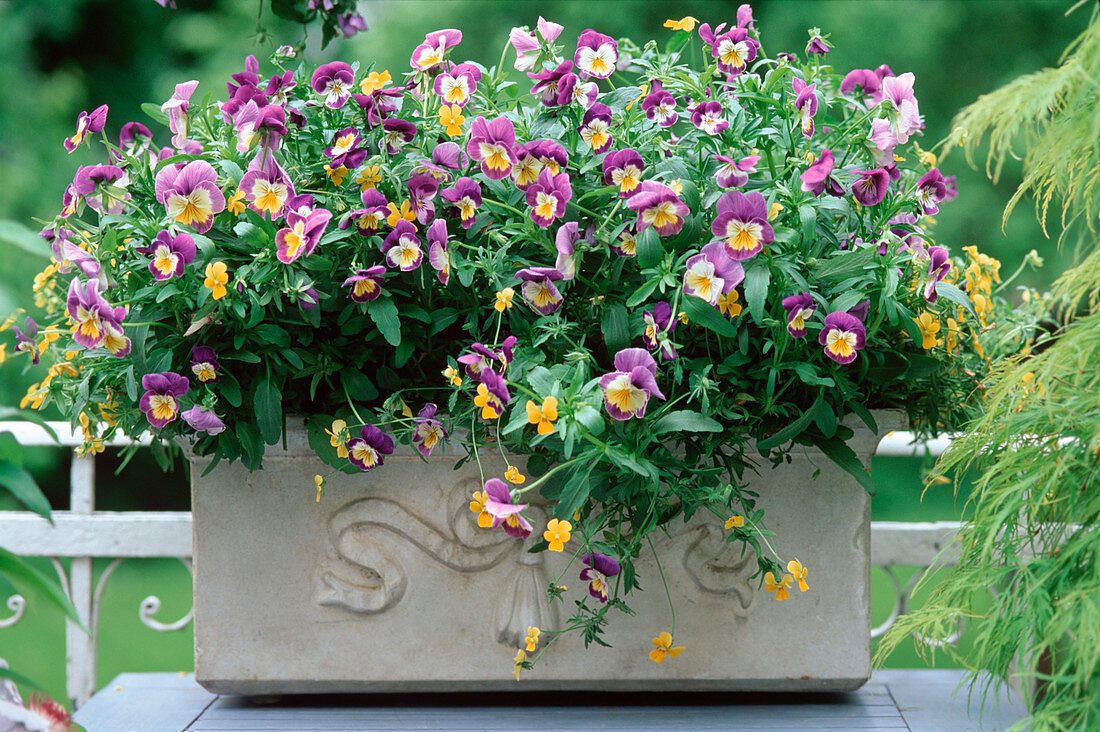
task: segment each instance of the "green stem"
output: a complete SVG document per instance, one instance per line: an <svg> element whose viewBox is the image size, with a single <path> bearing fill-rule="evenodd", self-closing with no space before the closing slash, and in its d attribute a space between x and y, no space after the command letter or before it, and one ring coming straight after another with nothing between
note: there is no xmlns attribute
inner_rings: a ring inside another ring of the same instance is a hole
<svg viewBox="0 0 1100 732"><path fill-rule="evenodd" d="M646 540L653 554L658 570L670 609L671 619L671 635L675 636L675 628L676 624L675 611L667 581L657 553L650 538L647 535Z"/></svg>

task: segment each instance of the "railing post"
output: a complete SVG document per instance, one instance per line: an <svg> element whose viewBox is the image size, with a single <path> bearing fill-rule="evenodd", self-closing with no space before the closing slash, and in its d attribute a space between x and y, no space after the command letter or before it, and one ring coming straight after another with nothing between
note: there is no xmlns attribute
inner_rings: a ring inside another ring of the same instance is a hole
<svg viewBox="0 0 1100 732"><path fill-rule="evenodd" d="M66 652L67 692L74 708L78 708L91 698L96 688L96 629L93 624L92 602L93 594L93 557L80 556L71 558L70 579L69 584L72 602L89 632L85 632L70 619L66 619ZM74 455L71 462L70 479L71 511L76 514L90 515L94 512L95 489L95 458L92 454Z"/></svg>

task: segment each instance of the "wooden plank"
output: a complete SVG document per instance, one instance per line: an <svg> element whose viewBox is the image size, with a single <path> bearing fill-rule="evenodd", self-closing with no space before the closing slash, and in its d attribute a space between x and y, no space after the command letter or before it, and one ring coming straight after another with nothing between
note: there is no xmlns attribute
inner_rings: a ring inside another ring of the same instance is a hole
<svg viewBox="0 0 1100 732"><path fill-rule="evenodd" d="M74 714L74 720L90 732L105 730L141 730L145 732L180 732L189 726L217 697L195 684L193 674L151 673L125 673L118 676Z"/></svg>
<svg viewBox="0 0 1100 732"><path fill-rule="evenodd" d="M980 697L976 694L972 705L968 704L968 688L959 686L965 676L962 670L884 670L877 671L874 679L887 685L903 717L913 732L932 732L942 730L954 732L1001 732L1026 717L1026 709L1021 701L1005 689L982 710Z"/></svg>

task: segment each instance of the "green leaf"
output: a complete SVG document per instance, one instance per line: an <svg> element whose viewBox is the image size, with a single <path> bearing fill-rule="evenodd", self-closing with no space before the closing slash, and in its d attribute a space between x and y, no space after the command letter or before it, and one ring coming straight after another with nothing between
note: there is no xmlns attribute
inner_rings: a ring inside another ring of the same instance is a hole
<svg viewBox="0 0 1100 732"><path fill-rule="evenodd" d="M571 520L574 513L587 499L591 490L590 476L596 462L592 460L582 479L580 473L583 468L570 472L554 511L554 516L560 519Z"/></svg>
<svg viewBox="0 0 1100 732"><path fill-rule="evenodd" d="M784 444L792 440L804 431L812 421L823 399L823 395L820 391L812 406L801 414L797 419L770 436L758 442L758 449L763 453L774 447Z"/></svg>
<svg viewBox="0 0 1100 732"><path fill-rule="evenodd" d="M25 469L13 462L2 460L0 464L0 485L7 489L16 499L30 510L34 512L53 523L50 514L50 504L36 483L32 475ZM15 439L9 434L5 434L0 437Z"/></svg>
<svg viewBox="0 0 1100 732"><path fill-rule="evenodd" d="M816 369L812 364L801 362L796 364L792 367L802 382L808 385L815 386L834 387L835 383L833 379L829 377L823 377L818 374Z"/></svg>
<svg viewBox="0 0 1100 732"><path fill-rule="evenodd" d="M828 259L820 260L814 268L814 273L817 277L835 282L873 267L873 259L876 255L876 249L871 247L853 252L842 251Z"/></svg>
<svg viewBox="0 0 1100 732"><path fill-rule="evenodd" d="M661 278L656 278L647 282L635 291L635 292L626 302L626 308L632 308L644 302L656 289L660 283Z"/></svg>
<svg viewBox="0 0 1100 732"><path fill-rule="evenodd" d="M615 113L622 111L628 104L641 96L642 92L641 88L636 86L624 86L616 89L603 97L602 101L610 107L611 111Z"/></svg>
<svg viewBox="0 0 1100 732"><path fill-rule="evenodd" d="M862 302L866 298L861 290L850 290L835 298L831 304L831 312L845 312Z"/></svg>
<svg viewBox="0 0 1100 732"><path fill-rule="evenodd" d="M17 222L9 220L0 220L0 242L13 246L33 255L49 259L52 255L51 249L44 239L27 227Z"/></svg>
<svg viewBox="0 0 1100 732"><path fill-rule="evenodd" d="M868 493L873 496L877 490L870 474L851 447L838 437L828 439L817 438L814 442L820 450L836 464L853 476Z"/></svg>
<svg viewBox="0 0 1100 732"><path fill-rule="evenodd" d="M0 574L7 579L21 588L29 588L46 599L56 607L60 609L82 629L87 630L76 609L56 579L42 572L22 558L0 547Z"/></svg>
<svg viewBox="0 0 1100 732"><path fill-rule="evenodd" d="M43 690L41 686L25 676L8 668L0 667L0 679L9 679L19 684L30 688L39 691Z"/></svg>
<svg viewBox="0 0 1100 732"><path fill-rule="evenodd" d="M233 407L239 407L242 403L242 396L239 383L233 375L223 371L219 376L216 388L218 393Z"/></svg>
<svg viewBox="0 0 1100 732"><path fill-rule="evenodd" d="M630 346L630 340L628 314L625 306L620 303L615 303L604 310L602 321L602 329L604 341L610 354Z"/></svg>
<svg viewBox="0 0 1100 732"><path fill-rule="evenodd" d="M279 441L282 433L282 396L277 386L269 373L256 386L253 400L256 419L256 426L265 443L273 445Z"/></svg>
<svg viewBox="0 0 1100 732"><path fill-rule="evenodd" d="M164 126L168 126L168 117L166 113L161 110L160 105L146 102L140 105L141 109L151 118L155 121Z"/></svg>
<svg viewBox="0 0 1100 732"><path fill-rule="evenodd" d="M400 345L401 339L400 321L396 304L389 298L381 298L367 303L367 311L387 342L392 346Z"/></svg>
<svg viewBox="0 0 1100 732"><path fill-rule="evenodd" d="M671 412L660 418L651 428L654 435L670 432L720 432L724 429L721 423L698 412L687 410Z"/></svg>
<svg viewBox="0 0 1100 732"><path fill-rule="evenodd" d="M973 304L967 295L956 286L946 282L938 282L935 286L935 290L937 294L953 302L963 308L977 321L977 315L974 309Z"/></svg>
<svg viewBox="0 0 1100 732"><path fill-rule="evenodd" d="M346 367L340 371L340 378L352 399L359 401L370 401L376 399L379 395L378 390L366 374L353 367Z"/></svg>
<svg viewBox="0 0 1100 732"><path fill-rule="evenodd" d="M835 436L837 429L837 423L836 416L831 406L823 400L819 405L815 415L815 421L818 428L826 438L831 438Z"/></svg>
<svg viewBox="0 0 1100 732"><path fill-rule="evenodd" d="M923 345L923 335L918 324L912 314L903 310L901 319L910 337L919 348Z"/></svg>
<svg viewBox="0 0 1100 732"><path fill-rule="evenodd" d="M731 338L736 336L737 331L733 324L715 308L700 298L689 295L681 299L681 305L690 320L722 336Z"/></svg>
<svg viewBox="0 0 1100 732"><path fill-rule="evenodd" d="M747 305L754 321L761 323L764 313L764 308L771 277L770 268L765 264L758 264L746 270L745 278L743 286Z"/></svg>
<svg viewBox="0 0 1100 732"><path fill-rule="evenodd" d="M638 235L636 241L636 258L639 266L643 268L654 267L664 259L664 251L659 236L654 227L650 226Z"/></svg>

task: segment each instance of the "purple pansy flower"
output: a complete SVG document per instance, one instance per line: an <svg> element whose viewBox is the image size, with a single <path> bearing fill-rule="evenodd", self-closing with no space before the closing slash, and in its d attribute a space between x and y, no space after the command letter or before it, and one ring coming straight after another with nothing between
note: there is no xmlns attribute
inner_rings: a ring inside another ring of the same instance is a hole
<svg viewBox="0 0 1100 732"><path fill-rule="evenodd" d="M383 133L380 145L383 151L390 155L397 155L405 144L409 142L416 136L418 128L414 123L398 118L391 118L382 122Z"/></svg>
<svg viewBox="0 0 1100 732"><path fill-rule="evenodd" d="M541 50L541 45L534 33L518 27L513 27L509 33L510 42L518 57L513 65L517 71L526 71L534 68ZM540 16L536 26L539 34L546 43L552 43L563 31L563 26L546 20Z"/></svg>
<svg viewBox="0 0 1100 732"><path fill-rule="evenodd" d="M161 105L161 111L167 113L170 129L173 133L172 144L177 147L182 147L187 139L189 117L188 113L189 107L189 101L199 83L196 79L176 84L172 97Z"/></svg>
<svg viewBox="0 0 1100 732"><path fill-rule="evenodd" d="M441 422L433 418L437 410L437 406L433 403L427 403L420 411L414 421L416 425L411 439L412 443L424 457L428 457L436 446L441 442L447 439L448 435Z"/></svg>
<svg viewBox="0 0 1100 732"><path fill-rule="evenodd" d="M717 135L729 128L729 122L724 118L721 103L712 100L696 104L691 110L691 121L694 126L709 135Z"/></svg>
<svg viewBox="0 0 1100 732"><path fill-rule="evenodd" d="M340 228L346 228L354 221L361 233L367 235L378 230L388 216L388 203L384 195L372 187L362 191L361 197L364 207L351 211L340 224Z"/></svg>
<svg viewBox="0 0 1100 732"><path fill-rule="evenodd" d="M426 71L441 65L447 50L459 44L463 36L460 30L454 29L444 29L426 34L424 42L415 48L410 58L410 65L414 70Z"/></svg>
<svg viewBox="0 0 1100 732"><path fill-rule="evenodd" d="M787 312L788 322L788 330L791 336L798 338L806 336L806 322L812 315L815 310L815 305L812 297L807 291L803 293L787 297L782 300L782 305Z"/></svg>
<svg viewBox="0 0 1100 732"><path fill-rule="evenodd" d="M423 254L421 242L416 234L416 227L406 219L400 219L392 231L385 239L382 245L382 251L391 267L398 268L402 271L412 271L419 267L423 258Z"/></svg>
<svg viewBox="0 0 1100 732"><path fill-rule="evenodd" d="M19 326L12 326L12 329L16 336L17 342L15 348L15 352L25 352L31 355L32 361L32 365L37 365L40 360L40 352L34 339L38 332L38 324L28 315L24 322L24 330L20 330Z"/></svg>
<svg viewBox="0 0 1100 732"><path fill-rule="evenodd" d="M608 600L608 579L619 574L621 570L619 563L612 557L598 552L594 552L585 555L582 560L586 567L581 571L579 576L580 580L588 582L590 595L600 602L605 604Z"/></svg>
<svg viewBox="0 0 1100 732"><path fill-rule="evenodd" d="M720 295L730 293L744 278L744 269L740 262L730 257L725 245L721 242L711 242L702 248L701 253L693 256L687 260L683 288L685 294L701 298L716 307Z"/></svg>
<svg viewBox="0 0 1100 732"><path fill-rule="evenodd" d="M115 165L81 166L75 175L72 186L74 193L83 198L92 209L102 214L118 214L125 210L126 201L130 200L130 195L125 189L129 182L127 173Z"/></svg>
<svg viewBox="0 0 1100 732"><path fill-rule="evenodd" d="M810 193L816 197L825 192L836 197L843 197L844 191L831 175L835 164L835 160L832 151L826 148L822 152L820 157L804 172L800 175L802 191Z"/></svg>
<svg viewBox="0 0 1100 732"><path fill-rule="evenodd" d="M712 56L718 60L717 69L731 77L741 74L756 57L759 47L759 43L748 36L746 28L733 28L720 36L716 37L712 45Z"/></svg>
<svg viewBox="0 0 1100 732"><path fill-rule="evenodd" d="M876 105L882 100L881 89L881 77L873 71L868 69L855 69L847 74L841 82L840 89L842 94L854 96L858 88L860 95L868 97L867 103L869 108Z"/></svg>
<svg viewBox="0 0 1100 732"><path fill-rule="evenodd" d="M51 243L53 258L59 265L59 272L66 273L71 270L70 265L74 265L86 276L90 278L97 278L102 268L97 259L78 245L69 239L69 231L61 229Z"/></svg>
<svg viewBox="0 0 1100 732"><path fill-rule="evenodd" d="M442 100L444 104L463 107L469 102L481 78L480 70L474 64L464 63L455 66L450 70L436 76L433 86L433 90Z"/></svg>
<svg viewBox="0 0 1100 732"><path fill-rule="evenodd" d="M536 82L530 90L532 94L539 95L541 103L548 107L568 103L577 78L575 74L571 73L574 65L572 61L563 60L555 69L536 72L527 72L528 77ZM563 82L567 76L572 77L567 90L564 87Z"/></svg>
<svg viewBox="0 0 1100 732"><path fill-rule="evenodd" d="M557 174L568 165L568 153L562 145L552 140L539 140L534 142L531 150L539 162L545 167L550 169L551 173Z"/></svg>
<svg viewBox="0 0 1100 732"><path fill-rule="evenodd" d="M137 156L149 150L151 145L153 136L151 131L143 124L136 122L128 122L121 128L119 146L122 153L132 156Z"/></svg>
<svg viewBox="0 0 1100 732"><path fill-rule="evenodd" d="M465 169L468 165L468 157L459 145L455 142L445 141L435 146L432 151L432 162L441 168L455 171Z"/></svg>
<svg viewBox="0 0 1100 732"><path fill-rule="evenodd" d="M147 374L142 377L141 384L146 391L139 400L139 407L153 427L160 429L175 419L179 413L177 398L186 394L189 388L188 378L173 372Z"/></svg>
<svg viewBox="0 0 1100 732"><path fill-rule="evenodd" d="M677 353L668 336L676 329L678 321L672 317L672 308L666 301L656 303L652 311L643 311L643 322L645 326L643 333L643 339L647 348L652 351L660 349L664 361L672 361L676 359Z"/></svg>
<svg viewBox="0 0 1100 732"><path fill-rule="evenodd" d="M432 201L439 190L439 180L429 173L419 173L411 176L407 183L412 208L416 215L418 221L422 224L426 224L435 217L435 207Z"/></svg>
<svg viewBox="0 0 1100 732"><path fill-rule="evenodd" d="M910 135L917 131L923 126L913 88L915 78L913 73L908 72L897 76L889 76L882 79L882 92L884 100L889 102L890 123L899 143L906 143Z"/></svg>
<svg viewBox="0 0 1100 732"><path fill-rule="evenodd" d="M75 327L74 340L87 349L104 348L117 357L125 356L130 351L130 339L123 336L122 321L128 312L125 307L112 307L99 293L99 284L97 280L89 280L82 289L78 278L74 277L70 283L67 296L66 309Z"/></svg>
<svg viewBox="0 0 1100 732"><path fill-rule="evenodd" d="M382 465L384 460L383 456L392 454L394 450L394 443L392 438L373 425L366 425L361 428L360 436L349 440L346 446L348 453L348 460L362 471L367 471Z"/></svg>
<svg viewBox="0 0 1100 732"><path fill-rule="evenodd" d="M471 135L466 148L467 152L472 159L480 162L482 172L491 179L500 180L508 176L517 160L513 150L515 146L515 131L512 121L505 117L498 117L488 122L484 117L478 116L471 125Z"/></svg>
<svg viewBox="0 0 1100 732"><path fill-rule="evenodd" d="M431 267L436 270L438 281L445 286L449 283L450 269L450 260L448 252L448 244L449 234L445 220L441 218L435 220L428 228L426 234L428 245L428 260Z"/></svg>
<svg viewBox="0 0 1100 732"><path fill-rule="evenodd" d="M936 284L944 279L951 268L951 264L947 250L938 246L933 246L928 249L929 259L928 282L925 288L924 297L930 303L935 303L938 298L938 294L936 290Z"/></svg>
<svg viewBox="0 0 1100 732"><path fill-rule="evenodd" d="M516 162L512 169L511 176L517 188L524 191L530 186L536 182L544 166L537 156L537 142L533 141L528 143L517 145L513 151L516 157Z"/></svg>
<svg viewBox="0 0 1100 732"><path fill-rule="evenodd" d="M239 183L239 188L245 192L245 197L250 203L250 208L262 216L267 215L273 220L280 215L286 201L296 195L288 173L277 163L271 152L262 152L252 162Z"/></svg>
<svg viewBox="0 0 1100 732"><path fill-rule="evenodd" d="M563 298L553 282L564 279L563 274L555 268L543 267L523 268L515 273L516 278L522 281L521 293L525 301L533 310L542 315L549 315L556 311L562 304Z"/></svg>
<svg viewBox="0 0 1100 732"><path fill-rule="evenodd" d="M827 55L830 51L830 47L828 43L821 34L819 28L814 28L809 31L809 39L805 51L806 54Z"/></svg>
<svg viewBox="0 0 1100 732"><path fill-rule="evenodd" d="M852 174L862 176L852 184L852 194L859 203L865 206L875 206L885 198L890 182L890 176L887 170L883 168L878 168L870 171L853 170Z"/></svg>
<svg viewBox="0 0 1100 732"><path fill-rule="evenodd" d="M574 251L574 245L580 239L579 222L568 222L561 225L558 229L555 236L555 246L557 253L555 264L555 269L562 274L562 280L567 281L574 279L577 267Z"/></svg>
<svg viewBox="0 0 1100 732"><path fill-rule="evenodd" d="M506 405L510 402L511 396L507 389L504 378L491 368L485 368L480 371L477 393L479 398L483 397L485 401L482 406L475 397L475 404L482 407L482 417L486 419L495 419L504 413Z"/></svg>
<svg viewBox="0 0 1100 732"><path fill-rule="evenodd" d="M613 138L610 132L610 126L612 119L610 108L601 103L595 103L585 113L578 131L584 141L591 147L594 154L600 154L606 151L612 144Z"/></svg>
<svg viewBox="0 0 1100 732"><path fill-rule="evenodd" d="M273 75L266 86L263 91L264 95L268 98L271 104L281 106L285 106L289 100L289 92L297 86L293 71L289 70L281 75Z"/></svg>
<svg viewBox="0 0 1100 732"><path fill-rule="evenodd" d="M351 126L336 133L333 138L332 145L324 150L324 154L332 159L329 167L336 168L343 166L352 169L359 167L368 154L367 149L358 147L363 140L356 129Z"/></svg>
<svg viewBox="0 0 1100 732"><path fill-rule="evenodd" d="M285 216L286 226L276 233L277 258L285 264L289 264L304 256L311 254L316 248L332 216L331 212L325 209L305 210L300 209L288 211Z"/></svg>
<svg viewBox="0 0 1100 732"><path fill-rule="evenodd" d="M603 181L605 185L617 185L619 189L619 197L626 198L633 194L638 188L641 182L641 176L645 168L644 162L640 154L635 149L628 148L620 150L612 151L605 156L602 163Z"/></svg>
<svg viewBox="0 0 1100 732"><path fill-rule="evenodd" d="M182 276L186 265L194 261L196 254L196 246L192 237L184 231L173 236L172 232L168 230L162 230L157 234L153 243L149 248L152 260L149 264L149 269L157 281Z"/></svg>
<svg viewBox="0 0 1100 732"><path fill-rule="evenodd" d="M563 172L555 175L545 167L540 174L537 182L527 188L525 200L531 208L529 217L542 228L546 228L556 219L564 215L567 203L572 197L572 190L568 174Z"/></svg>
<svg viewBox="0 0 1100 732"><path fill-rule="evenodd" d="M809 138L814 135L814 120L818 107L818 100L816 94L816 83L807 85L805 81L798 77L793 77L792 82L793 90L796 96L795 106L800 122L801 129L804 137Z"/></svg>
<svg viewBox="0 0 1100 732"><path fill-rule="evenodd" d="M615 371L606 374L599 380L599 385L604 391L604 406L609 415L615 420L625 420L635 417L644 417L649 397L656 397L662 400L666 398L656 384L655 377L657 366L649 352L641 348L627 348L619 351L614 358Z"/></svg>
<svg viewBox="0 0 1100 732"><path fill-rule="evenodd" d="M104 129L108 110L108 105L102 105L91 112L82 111L78 117L75 135L64 140L63 145L70 155L78 146L84 142L85 138L89 133L94 134L100 132Z"/></svg>
<svg viewBox="0 0 1100 732"><path fill-rule="evenodd" d="M616 62L618 58L618 48L617 41L608 36L599 33L591 29L586 29L578 38L574 62L579 73L599 79L608 78L616 69Z"/></svg>
<svg viewBox="0 0 1100 732"><path fill-rule="evenodd" d="M259 101L250 100L232 116L232 122L237 138L236 151L245 154L258 143L262 144L265 151L272 152L280 148L281 140L288 132L286 125L286 113L282 107L267 102L263 95L259 95Z"/></svg>
<svg viewBox="0 0 1100 732"><path fill-rule="evenodd" d="M444 189L440 195L451 203L459 215L461 224L464 229L469 229L473 224L476 213L482 204L481 186L477 181L469 177L462 177L457 180L452 188Z"/></svg>
<svg viewBox="0 0 1100 732"><path fill-rule="evenodd" d="M316 93L323 97L325 105L332 109L338 109L344 106L350 97L353 87L354 73L350 65L339 60L319 66L313 73L311 79L311 86Z"/></svg>
<svg viewBox="0 0 1100 732"><path fill-rule="evenodd" d="M748 182L749 174L756 172L755 164L760 160L760 155L750 155L738 160L729 157L718 155L712 155L712 158L723 164L714 174L715 180L720 188L734 188L742 186Z"/></svg>
<svg viewBox="0 0 1100 732"><path fill-rule="evenodd" d="M213 383L217 381L220 367L215 351L207 346L195 346L192 350L190 363L191 369L200 383Z"/></svg>
<svg viewBox="0 0 1100 732"><path fill-rule="evenodd" d="M224 431L226 427L223 421L211 410L205 407L195 405L190 409L182 412L181 416L188 425L198 432L204 432L214 437Z"/></svg>
<svg viewBox="0 0 1100 732"><path fill-rule="evenodd" d="M493 517L492 528L502 527L506 534L515 538L523 540L530 536L533 529L532 525L519 514L526 508L527 504L512 504L509 487L505 482L497 478L492 478L485 482L484 491L487 497L484 506L485 511Z"/></svg>
<svg viewBox="0 0 1100 732"><path fill-rule="evenodd" d="M381 265L375 265L368 268L355 270L354 274L343 282L342 286L351 288L349 296L354 302L366 302L377 299L382 291L382 283L386 268Z"/></svg>
<svg viewBox="0 0 1100 732"><path fill-rule="evenodd" d="M938 168L933 168L919 179L917 186L917 199L926 215L933 215L939 212L938 205L947 198L947 183Z"/></svg>
<svg viewBox="0 0 1100 732"><path fill-rule="evenodd" d="M825 354L839 364L848 364L855 360L857 351L865 347L865 328L860 319L850 313L842 312L832 312L825 317L824 326L819 335L819 343L824 346Z"/></svg>
<svg viewBox="0 0 1100 732"><path fill-rule="evenodd" d="M642 108L648 119L655 121L660 127L668 127L678 122L678 114L676 110L676 102L672 94L664 90L659 80L653 80L649 94L642 101Z"/></svg>
<svg viewBox="0 0 1100 732"><path fill-rule="evenodd" d="M661 237L677 235L682 228L685 216L690 212L688 206L682 202L674 191L666 185L655 181L648 180L641 183L636 193L627 200L627 207L636 212L635 230L639 234L652 225Z"/></svg>
<svg viewBox="0 0 1100 732"><path fill-rule="evenodd" d="M759 253L765 245L773 241L774 235L772 228L767 221L767 204L761 193L755 191L747 194L735 190L724 194L716 203L717 214L711 228L713 235L724 240L726 251L730 257L736 260L748 259Z"/></svg>
<svg viewBox="0 0 1100 732"><path fill-rule="evenodd" d="M348 12L337 15L337 21L341 34L346 38L350 38L360 32L364 32L369 30L367 23L361 14Z"/></svg>
<svg viewBox="0 0 1100 732"><path fill-rule="evenodd" d="M167 214L181 224L192 226L199 233L206 233L212 226L216 215L227 207L225 198L217 185L217 173L206 160L194 160L189 162L165 166L156 176L155 185L156 200L164 205Z"/></svg>

